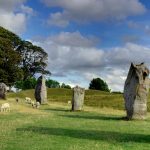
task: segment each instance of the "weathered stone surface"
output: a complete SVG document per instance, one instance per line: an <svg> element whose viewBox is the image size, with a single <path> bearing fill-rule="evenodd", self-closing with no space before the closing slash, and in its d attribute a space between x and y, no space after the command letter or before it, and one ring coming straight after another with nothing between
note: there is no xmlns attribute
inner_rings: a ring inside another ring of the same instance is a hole
<svg viewBox="0 0 150 150"><path fill-rule="evenodd" d="M6 96L7 88L6 84L2 83L0 83L0 98L5 99L6 99Z"/></svg>
<svg viewBox="0 0 150 150"><path fill-rule="evenodd" d="M81 88L77 86L73 89L72 107L73 112L74 111L81 110L83 109L84 100L85 90L84 88Z"/></svg>
<svg viewBox="0 0 150 150"><path fill-rule="evenodd" d="M40 76L38 79L37 84L35 88L35 98L37 102L40 102L40 104L46 104L47 102L47 89L45 84L45 80L44 76Z"/></svg>
<svg viewBox="0 0 150 150"><path fill-rule="evenodd" d="M145 63L137 64L136 65L132 63L131 64L126 81L125 80L124 92L125 106L127 114L127 119L144 119L146 118L147 108L147 100L149 89L149 77L148 79L149 73L149 69L143 64Z"/></svg>

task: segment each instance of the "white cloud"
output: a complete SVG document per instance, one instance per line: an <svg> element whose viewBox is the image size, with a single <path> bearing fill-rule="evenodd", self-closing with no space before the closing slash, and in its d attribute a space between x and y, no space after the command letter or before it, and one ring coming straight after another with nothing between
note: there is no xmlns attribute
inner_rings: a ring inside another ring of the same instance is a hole
<svg viewBox="0 0 150 150"><path fill-rule="evenodd" d="M37 44L41 46L48 52L49 56L50 69L57 66L58 70L60 69L64 69L69 68L67 69L79 68L88 67L89 65L92 67L101 65L103 62L103 51L97 51L97 49L93 47L97 41L97 39L93 37L91 37L87 38L83 36L78 32L68 33L70 32L61 32L60 34L52 36L49 36L48 38L41 41L41 38L38 42L34 43Z"/></svg>
<svg viewBox="0 0 150 150"><path fill-rule="evenodd" d="M127 21L127 26L130 28L135 29L139 29L140 27L139 23L132 21Z"/></svg>
<svg viewBox="0 0 150 150"><path fill-rule="evenodd" d="M132 42L130 43L135 43L139 41L140 39L140 37L136 35L128 34L126 36L125 34L122 38L122 41L125 43Z"/></svg>
<svg viewBox="0 0 150 150"><path fill-rule="evenodd" d="M110 89L113 91L123 91L124 85L124 84L128 71L127 67L124 67L124 69L120 68L122 67L118 68L118 66L115 66L110 69L109 70L105 69L104 73L101 74L102 78L106 81L107 81L107 85L108 84Z"/></svg>
<svg viewBox="0 0 150 150"><path fill-rule="evenodd" d="M148 57L150 54L150 47L142 46L144 45L139 45L131 43L127 43L124 47L116 47L112 49L106 54L106 57L109 64L114 65L118 64L119 65L123 65L133 61L134 62L140 62L147 61L145 62L150 63L150 59L149 61Z"/></svg>
<svg viewBox="0 0 150 150"><path fill-rule="evenodd" d="M34 11L31 7L26 6L22 4L20 9L21 9L22 12L29 15L34 15L35 12Z"/></svg>
<svg viewBox="0 0 150 150"><path fill-rule="evenodd" d="M19 34L25 31L26 27L27 21L31 15L33 15L34 12L32 8L29 7L24 5L25 0L1 0L0 3L0 26L1 26L10 30L18 34Z"/></svg>
<svg viewBox="0 0 150 150"><path fill-rule="evenodd" d="M62 26L63 27L68 25L68 21L84 22L97 21L117 20L121 20L126 18L129 16L133 16L143 14L146 10L145 6L138 0L92 0L69 0L71 1L65 0L54 0L48 1L50 0L45 0L41 2L43 2L49 7L60 7L64 10L62 12L58 12L51 14L51 16L49 19L50 24L54 24L58 26ZM60 19L60 25L59 23L58 19L59 21Z"/></svg>
<svg viewBox="0 0 150 150"><path fill-rule="evenodd" d="M25 31L26 25L25 27L26 21L26 16L24 14L20 13L15 14L13 13L1 13L0 16L0 26L1 26L15 32L16 33L20 33L24 31Z"/></svg>
<svg viewBox="0 0 150 150"><path fill-rule="evenodd" d="M55 25L59 27L65 27L69 25L69 23L68 19L65 19L62 14L63 13L58 12L57 13L51 14L50 15L48 20L47 21L48 25Z"/></svg>
<svg viewBox="0 0 150 150"><path fill-rule="evenodd" d="M15 9L19 7L20 7L20 5L24 3L26 0L0 0L0 10L7 12L11 12Z"/></svg>
<svg viewBox="0 0 150 150"><path fill-rule="evenodd" d="M80 34L81 33L77 31L75 32L71 32L73 33L67 32L62 32L57 35L52 36L48 37L48 40L58 45L64 46L79 47L90 47L95 46L98 41L99 43L99 39L91 36L85 38L84 36Z"/></svg>
<svg viewBox="0 0 150 150"><path fill-rule="evenodd" d="M146 33L145 37L147 34L149 37L150 33L150 28L149 21L144 22L146 21L127 21L127 26L132 29L136 30L137 32L141 31L139 32L143 31L141 32ZM134 39L133 37L132 41ZM144 38L143 36L142 38ZM136 36L135 37L136 39Z"/></svg>
<svg viewBox="0 0 150 150"><path fill-rule="evenodd" d="M92 45L96 42L92 39L90 45L86 41L90 40L85 37L78 32L69 33L67 32L63 32L57 35L51 36L47 38L42 40L32 40L37 44L41 46L48 52L49 56L49 64L48 68L57 78L61 77L68 78L69 84L73 84L78 83L87 87L88 87L88 83L93 79L91 78L100 77L106 81L109 85L112 90L122 91L124 84L125 79L127 75L130 64L132 62L136 63L145 62L150 66L150 61L148 56L150 56L150 47L148 47L141 45L130 43L128 43L121 47L116 47L106 50L97 48ZM70 79L72 75L75 79ZM78 41L83 41L83 43Z"/></svg>

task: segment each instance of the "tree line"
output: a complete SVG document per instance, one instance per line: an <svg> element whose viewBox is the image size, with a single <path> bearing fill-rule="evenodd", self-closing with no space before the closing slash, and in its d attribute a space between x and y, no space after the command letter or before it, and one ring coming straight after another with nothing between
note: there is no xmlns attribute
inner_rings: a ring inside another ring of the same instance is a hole
<svg viewBox="0 0 150 150"><path fill-rule="evenodd" d="M37 79L34 77L30 77L32 78L29 78L25 80L16 81L14 85L15 88L24 90L29 89L34 89L37 83ZM64 88L71 89L71 86L64 83L60 84L58 81L50 79L46 79L46 86L49 88Z"/></svg>
<svg viewBox="0 0 150 150"><path fill-rule="evenodd" d="M22 80L15 82L15 88L24 90L29 89L34 89L37 83L37 79L33 77L29 78L25 80ZM107 83L102 80L103 79L97 78L93 78L95 79L92 79L89 85L89 89L96 90L98 90L110 92L110 88L109 90ZM71 86L64 83L60 84L58 81L50 79L46 79L46 86L49 88L64 88L71 89Z"/></svg>

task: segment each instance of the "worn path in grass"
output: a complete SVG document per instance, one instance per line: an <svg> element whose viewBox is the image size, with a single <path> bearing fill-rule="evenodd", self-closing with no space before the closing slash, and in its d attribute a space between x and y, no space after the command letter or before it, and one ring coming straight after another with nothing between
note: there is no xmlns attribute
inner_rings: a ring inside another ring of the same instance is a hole
<svg viewBox="0 0 150 150"><path fill-rule="evenodd" d="M47 105L43 105L39 110L33 109L30 105L26 104L21 100L17 105L13 99L8 99L12 109L10 113L0 113L0 150L135 150L150 150L150 116L148 113L148 119L145 121L125 121L120 118L125 115L125 111L111 109L107 108L102 108L104 109L89 107L85 107L83 112L69 112L70 106L64 103L60 103L52 102ZM1 100L0 103L4 103Z"/></svg>

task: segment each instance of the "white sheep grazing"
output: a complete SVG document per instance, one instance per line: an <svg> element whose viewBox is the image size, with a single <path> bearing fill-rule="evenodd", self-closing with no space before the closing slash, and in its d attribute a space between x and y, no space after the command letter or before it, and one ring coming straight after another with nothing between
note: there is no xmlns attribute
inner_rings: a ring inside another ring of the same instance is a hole
<svg viewBox="0 0 150 150"><path fill-rule="evenodd" d="M38 102L33 102L32 105L33 108L37 108L37 110L40 106L40 103Z"/></svg>
<svg viewBox="0 0 150 150"><path fill-rule="evenodd" d="M29 97L25 97L25 102L29 104L31 104L31 98Z"/></svg>
<svg viewBox="0 0 150 150"><path fill-rule="evenodd" d="M32 107L35 103L32 99L31 102Z"/></svg>
<svg viewBox="0 0 150 150"><path fill-rule="evenodd" d="M31 104L34 109L36 107L35 102L32 102Z"/></svg>
<svg viewBox="0 0 150 150"><path fill-rule="evenodd" d="M33 100L31 104L33 108L36 108L36 104Z"/></svg>
<svg viewBox="0 0 150 150"><path fill-rule="evenodd" d="M10 111L10 107L9 103L6 103L2 104L1 108L1 112L5 112Z"/></svg>
<svg viewBox="0 0 150 150"><path fill-rule="evenodd" d="M68 105L72 104L71 103L71 101L68 101Z"/></svg>
<svg viewBox="0 0 150 150"><path fill-rule="evenodd" d="M36 102L36 108L38 109L40 106L40 102Z"/></svg>

